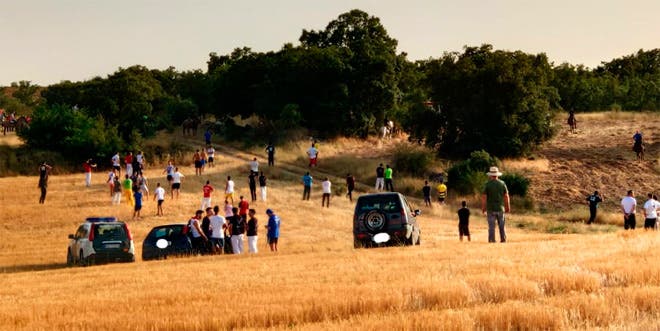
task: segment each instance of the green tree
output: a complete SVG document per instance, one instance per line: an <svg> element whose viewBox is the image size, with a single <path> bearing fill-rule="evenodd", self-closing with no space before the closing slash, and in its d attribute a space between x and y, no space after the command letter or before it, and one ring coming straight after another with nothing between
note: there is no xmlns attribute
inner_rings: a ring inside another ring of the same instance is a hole
<svg viewBox="0 0 660 331"><path fill-rule="evenodd" d="M17 83L15 82L11 83L12 88L15 88L15 90L12 94L13 97L17 99L26 106L31 107L37 106L40 102L39 89L41 88L37 85L33 85L30 81L20 81Z"/></svg>

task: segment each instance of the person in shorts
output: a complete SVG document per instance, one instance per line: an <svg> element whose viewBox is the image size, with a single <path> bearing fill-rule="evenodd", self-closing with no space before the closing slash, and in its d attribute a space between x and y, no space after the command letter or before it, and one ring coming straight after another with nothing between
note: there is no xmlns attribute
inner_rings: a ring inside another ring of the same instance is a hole
<svg viewBox="0 0 660 331"><path fill-rule="evenodd" d="M134 190L133 196L135 201L134 208L133 218L134 220L138 219L139 221L140 217L140 213L142 208L142 200L143 196L141 191L138 189L139 190Z"/></svg>
<svg viewBox="0 0 660 331"><path fill-rule="evenodd" d="M209 217L210 223L210 234L211 252L214 254L222 254L224 245L224 230L226 227L226 222L225 218L219 215L220 208L216 205L213 209L213 215Z"/></svg>
<svg viewBox="0 0 660 331"><path fill-rule="evenodd" d="M309 167L316 167L317 165L318 153L319 153L317 148L316 148L314 143L313 143L307 152L309 159Z"/></svg>
<svg viewBox="0 0 660 331"><path fill-rule="evenodd" d="M196 175L201 175L202 173L202 162L201 155L199 150L196 150L196 151L193 156L193 161Z"/></svg>
<svg viewBox="0 0 660 331"><path fill-rule="evenodd" d="M467 209L466 201L462 201L461 204L462 207L457 212L459 218L459 222L458 226L459 230L459 237L460 241L463 241L463 236L466 236L468 241L471 241L471 238L469 228L469 223L470 211L468 207Z"/></svg>
<svg viewBox="0 0 660 331"><path fill-rule="evenodd" d="M172 160L168 161L168 164L163 172L167 174L167 180L170 185L172 184L173 176L176 167L174 166Z"/></svg>
<svg viewBox="0 0 660 331"><path fill-rule="evenodd" d="M206 151L208 158L208 164L209 168L212 168L214 166L215 150L213 147L214 146L209 145L206 150Z"/></svg>
<svg viewBox="0 0 660 331"><path fill-rule="evenodd" d="M227 178L225 190L225 200L229 201L230 199L231 201L232 206L234 202L234 197L235 185L234 181L231 178L231 176L228 176Z"/></svg>
<svg viewBox="0 0 660 331"><path fill-rule="evenodd" d="M176 198L178 199L180 193L181 183L181 179L185 176L178 171L178 167L174 167L174 172L172 175L172 185L171 196L173 200L175 197L175 192L176 194Z"/></svg>
<svg viewBox="0 0 660 331"><path fill-rule="evenodd" d="M436 187L438 196L438 201L440 204L444 204L447 196L447 187L444 183L443 181L440 181L439 185Z"/></svg>
<svg viewBox="0 0 660 331"><path fill-rule="evenodd" d="M121 169L119 152L115 152L117 153L113 156L112 155L111 161L113 169L116 171L118 176L121 176Z"/></svg>
<svg viewBox="0 0 660 331"><path fill-rule="evenodd" d="M660 209L660 202L654 199L653 193L647 193L648 200L644 203L643 208L643 212L645 219L645 224L644 226L645 230L651 229L655 229L657 222L657 214Z"/></svg>
<svg viewBox="0 0 660 331"><path fill-rule="evenodd" d="M157 200L157 216L163 216L163 212L162 205L164 201L165 194L165 190L164 189L159 182L158 182L154 191L154 200Z"/></svg>

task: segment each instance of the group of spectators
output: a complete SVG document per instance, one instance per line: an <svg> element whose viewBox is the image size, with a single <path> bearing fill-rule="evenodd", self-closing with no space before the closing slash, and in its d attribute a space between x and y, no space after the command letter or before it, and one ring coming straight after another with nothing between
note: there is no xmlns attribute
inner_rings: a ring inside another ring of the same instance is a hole
<svg viewBox="0 0 660 331"><path fill-rule="evenodd" d="M620 209L623 215L624 227L625 230L635 230L637 223L636 217L637 211L637 200L634 196L634 190L628 190L626 196L623 197L620 203ZM642 207L642 211L644 218L644 229L647 230L658 229L658 212L660 212L660 204L657 195L648 192L646 201ZM604 197L600 195L598 191L596 191L585 199L590 209L590 217L587 224L592 224L596 217L599 204L604 201Z"/></svg>

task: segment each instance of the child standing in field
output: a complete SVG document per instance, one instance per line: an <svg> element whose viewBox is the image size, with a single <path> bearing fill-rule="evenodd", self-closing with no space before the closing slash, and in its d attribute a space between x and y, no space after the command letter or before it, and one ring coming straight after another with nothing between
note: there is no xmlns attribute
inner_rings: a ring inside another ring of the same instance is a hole
<svg viewBox="0 0 660 331"><path fill-rule="evenodd" d="M469 223L470 211L466 205L466 201L461 201L462 208L458 209L459 225L459 237L460 241L463 241L463 236L467 236L467 241L471 241L469 229Z"/></svg>

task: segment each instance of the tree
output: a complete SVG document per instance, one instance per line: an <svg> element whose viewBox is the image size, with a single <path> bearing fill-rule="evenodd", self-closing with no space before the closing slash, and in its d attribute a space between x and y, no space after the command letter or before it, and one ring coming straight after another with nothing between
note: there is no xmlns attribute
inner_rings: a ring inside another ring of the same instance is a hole
<svg viewBox="0 0 660 331"><path fill-rule="evenodd" d="M38 92L40 88L38 85L32 85L30 81L20 81L17 83L15 82L11 83L12 88L15 88L15 90L12 94L12 96L28 107L33 107L39 104L40 100Z"/></svg>

